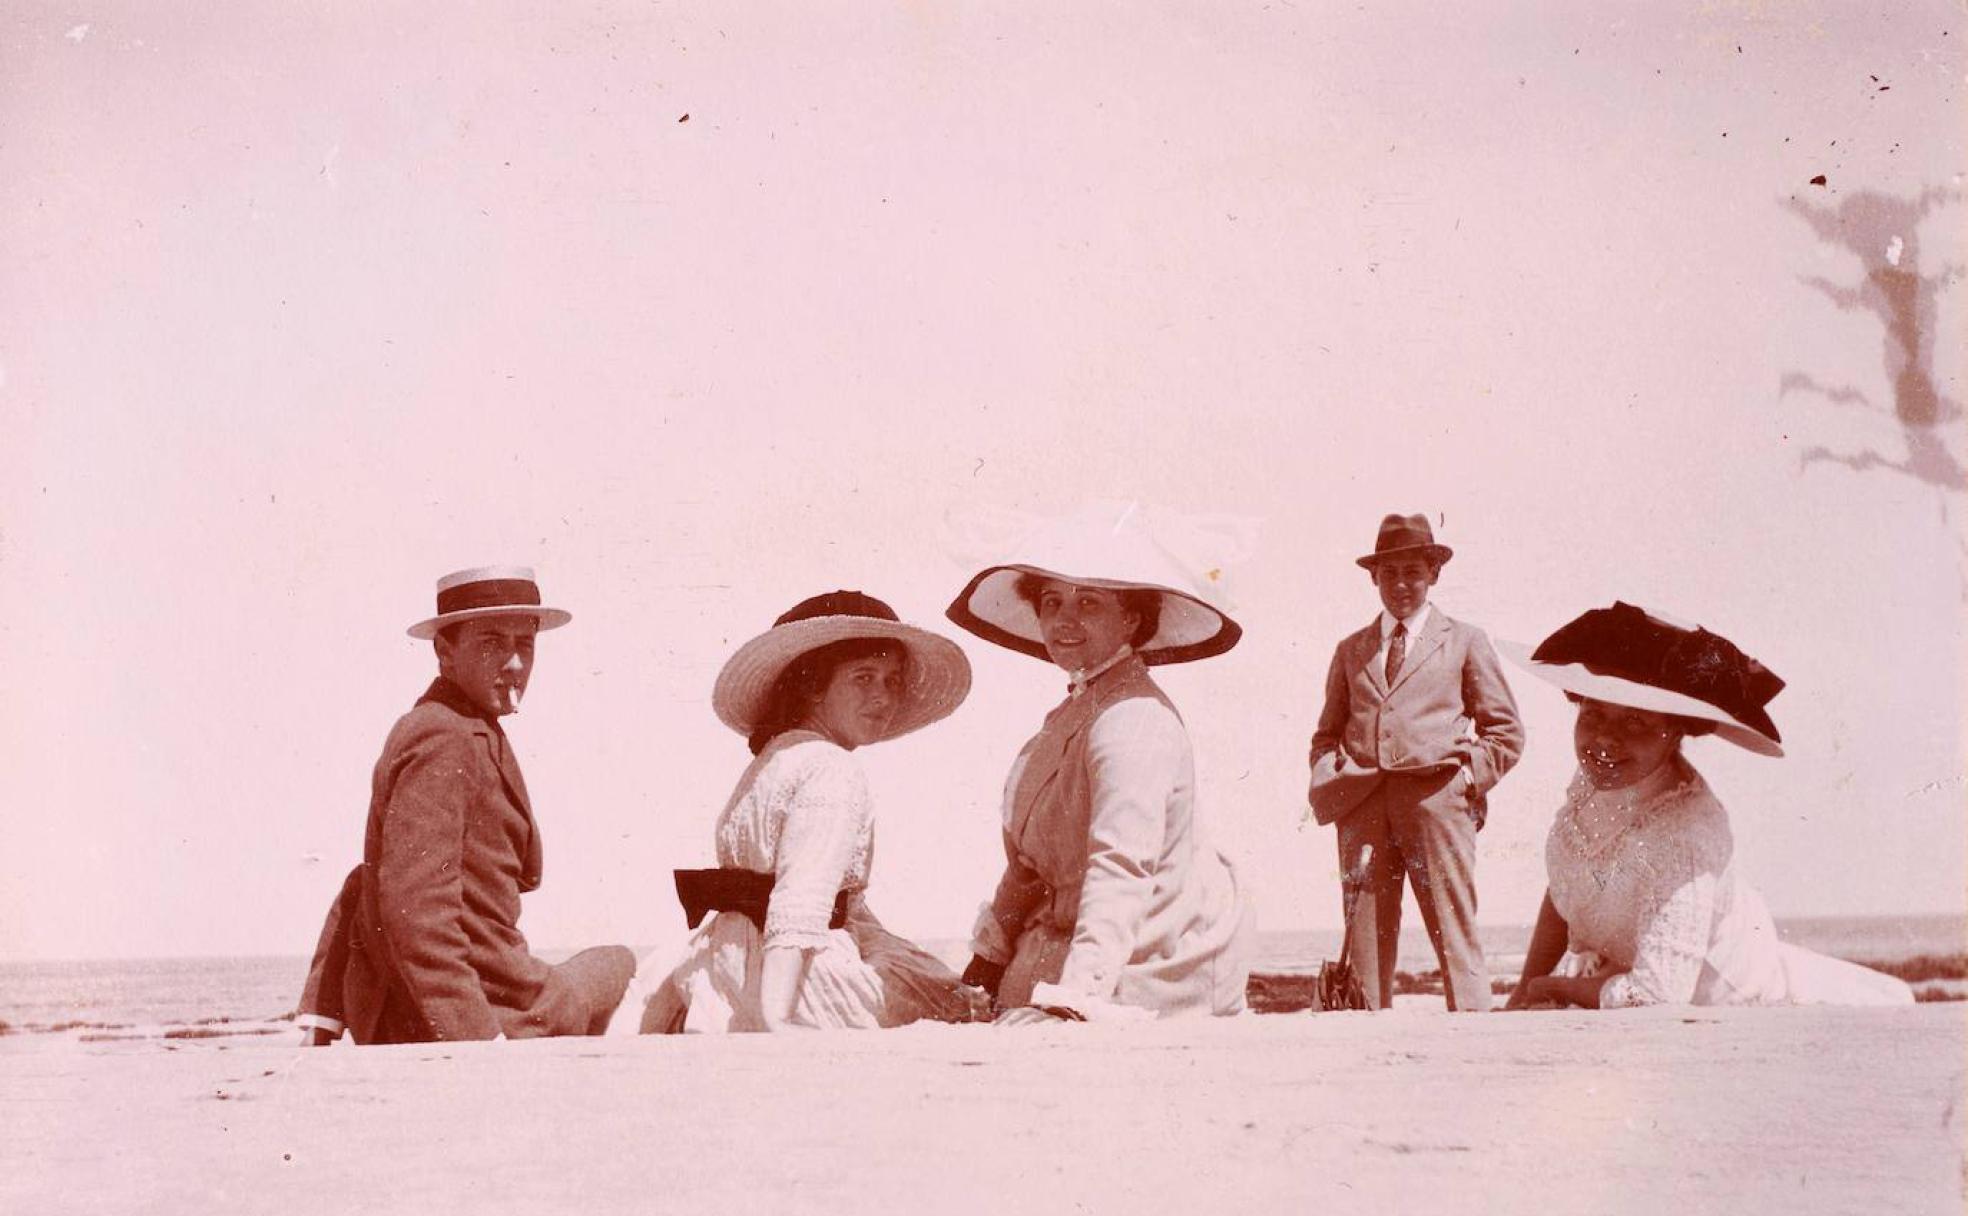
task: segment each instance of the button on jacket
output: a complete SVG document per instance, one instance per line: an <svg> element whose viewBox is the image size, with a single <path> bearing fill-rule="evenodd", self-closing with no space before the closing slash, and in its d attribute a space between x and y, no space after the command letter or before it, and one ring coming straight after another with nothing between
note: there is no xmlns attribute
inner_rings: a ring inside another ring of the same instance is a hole
<svg viewBox="0 0 1968 1216"><path fill-rule="evenodd" d="M1486 794L1519 759L1525 734L1497 656L1483 631L1432 609L1418 636L1410 639L1404 663L1390 687L1377 658L1384 646L1379 619L1347 637L1337 647L1327 677L1324 706L1311 742L1311 804L1318 823L1332 824L1371 795L1388 772L1418 772L1459 767L1468 775L1465 795L1471 816L1479 825L1487 813Z"/></svg>

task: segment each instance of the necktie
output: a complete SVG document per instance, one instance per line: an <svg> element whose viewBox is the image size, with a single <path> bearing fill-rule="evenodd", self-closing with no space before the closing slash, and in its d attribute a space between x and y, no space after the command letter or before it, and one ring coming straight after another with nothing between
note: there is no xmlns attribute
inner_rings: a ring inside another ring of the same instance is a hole
<svg viewBox="0 0 1968 1216"><path fill-rule="evenodd" d="M1391 687L1398 675L1405 659L1407 630L1404 622L1397 622L1391 638L1384 669L1386 683Z"/></svg>

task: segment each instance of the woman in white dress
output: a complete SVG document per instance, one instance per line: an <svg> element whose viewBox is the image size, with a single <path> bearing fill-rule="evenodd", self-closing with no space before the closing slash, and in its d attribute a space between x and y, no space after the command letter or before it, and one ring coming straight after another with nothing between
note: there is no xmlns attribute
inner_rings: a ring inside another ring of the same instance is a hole
<svg viewBox="0 0 1968 1216"><path fill-rule="evenodd" d="M1580 615L1527 654L1521 646L1499 644L1510 658L1565 691L1578 707L1573 743L1579 766L1546 841L1547 889L1510 1010L1553 1004L1600 1008L1646 1005L1902 1004L1914 999L1903 981L1779 941L1768 907L1736 868L1729 817L1709 787L1681 753L1682 739L1711 734L1762 755L1782 756L1780 737L1765 708L1784 682L1719 635L1680 626L1622 602Z"/></svg>
<svg viewBox="0 0 1968 1216"><path fill-rule="evenodd" d="M853 751L921 728L950 714L969 692L969 663L953 641L900 622L886 604L858 592L840 591L803 601L738 650L718 676L712 700L720 720L745 737L754 755L716 823L717 871L679 871L678 888L693 928L707 911L717 913L692 939L685 958L650 989L632 989L627 1005L643 1033L888 1027L926 1018L961 1022L986 1009L988 1001L932 956L882 928L863 899L873 859L874 817L870 793Z"/></svg>
<svg viewBox="0 0 1968 1216"><path fill-rule="evenodd" d="M999 1024L1242 1012L1254 933L1250 912L1229 862L1209 843L1197 806L1194 757L1182 720L1147 668L1222 654L1237 642L1242 629L1205 598L1207 576L1192 577L1147 533L1139 512L1094 508L1026 540L1015 563L988 567L971 580L947 612L953 621L982 638L1054 665L1068 675L1068 694L1017 756L1004 787L1003 817L1006 868L976 924L966 980L983 986L1005 1009Z"/></svg>

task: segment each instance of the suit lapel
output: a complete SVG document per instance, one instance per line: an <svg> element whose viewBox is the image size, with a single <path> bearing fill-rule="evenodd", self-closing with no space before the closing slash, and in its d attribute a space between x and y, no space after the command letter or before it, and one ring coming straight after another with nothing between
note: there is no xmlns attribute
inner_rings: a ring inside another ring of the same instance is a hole
<svg viewBox="0 0 1968 1216"><path fill-rule="evenodd" d="M1072 743L1092 720L1096 706L1097 692L1090 691L1055 708L1031 745L1012 795L1011 813L1007 821L1007 829L1014 840L1022 840L1026 826L1045 789L1057 776Z"/></svg>
<svg viewBox="0 0 1968 1216"><path fill-rule="evenodd" d="M508 796L521 813L527 825L527 842L523 851L520 883L523 890L531 891L540 885L543 871L542 848L527 789L509 740L496 726L486 725L487 743L495 757L497 769Z"/></svg>
<svg viewBox="0 0 1968 1216"><path fill-rule="evenodd" d="M498 771L509 795L525 814L530 823L532 817L530 799L524 781L508 739L498 729L490 729L488 742L496 758Z"/></svg>
<svg viewBox="0 0 1968 1216"><path fill-rule="evenodd" d="M1389 691L1382 665L1373 661L1380 648L1379 619L1377 615L1366 629L1355 635L1353 662L1355 669L1364 672L1368 682L1383 699Z"/></svg>
<svg viewBox="0 0 1968 1216"><path fill-rule="evenodd" d="M1129 693L1137 680L1147 680L1146 668L1138 658L1131 658L1098 677L1078 697L1071 697L1051 713L1029 752L1014 794L1007 826L1013 839L1021 839L1035 807L1042 800L1048 786L1058 777L1067 760L1102 709Z"/></svg>
<svg viewBox="0 0 1968 1216"><path fill-rule="evenodd" d="M449 680L439 675L418 702L434 701L448 708L464 719L470 732L481 739L510 801L519 811L526 824L527 840L522 852L520 881L522 890L531 891L539 885L542 872L542 850L529 796L515 756L504 733L462 694Z"/></svg>
<svg viewBox="0 0 1968 1216"><path fill-rule="evenodd" d="M1411 648L1389 692L1397 690L1438 651L1444 646L1451 629L1451 621L1437 608L1430 613L1429 624L1424 636Z"/></svg>

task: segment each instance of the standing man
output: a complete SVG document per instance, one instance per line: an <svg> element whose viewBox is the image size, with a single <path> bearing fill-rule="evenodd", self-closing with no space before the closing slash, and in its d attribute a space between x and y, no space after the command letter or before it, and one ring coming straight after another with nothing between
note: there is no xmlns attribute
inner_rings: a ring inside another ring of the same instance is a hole
<svg viewBox="0 0 1968 1216"><path fill-rule="evenodd" d="M330 1042L346 1028L359 1044L601 1034L635 970L635 956L624 946L596 947L554 967L532 956L518 926L521 896L541 882L542 851L526 786L498 718L518 711L533 668L536 632L567 624L571 614L542 604L532 570L522 567L487 567L450 574L437 582L437 615L410 627L410 637L433 640L440 673L413 708L396 722L375 765L362 864L350 875L328 916L302 1001L300 1023L308 1042Z"/></svg>
<svg viewBox="0 0 1968 1216"><path fill-rule="evenodd" d="M1382 521L1373 553L1357 559L1377 587L1383 608L1376 620L1339 643L1327 677L1324 703L1312 740L1310 803L1320 825L1336 824L1352 954L1370 1005L1388 1008L1398 949L1404 874L1411 883L1444 976L1450 1011L1487 1011L1492 1004L1488 973L1476 929L1475 836L1486 818L1486 794L1519 759L1524 731L1494 650L1481 629L1452 619L1428 604L1428 594L1453 550L1436 543L1425 515L1389 515Z"/></svg>

